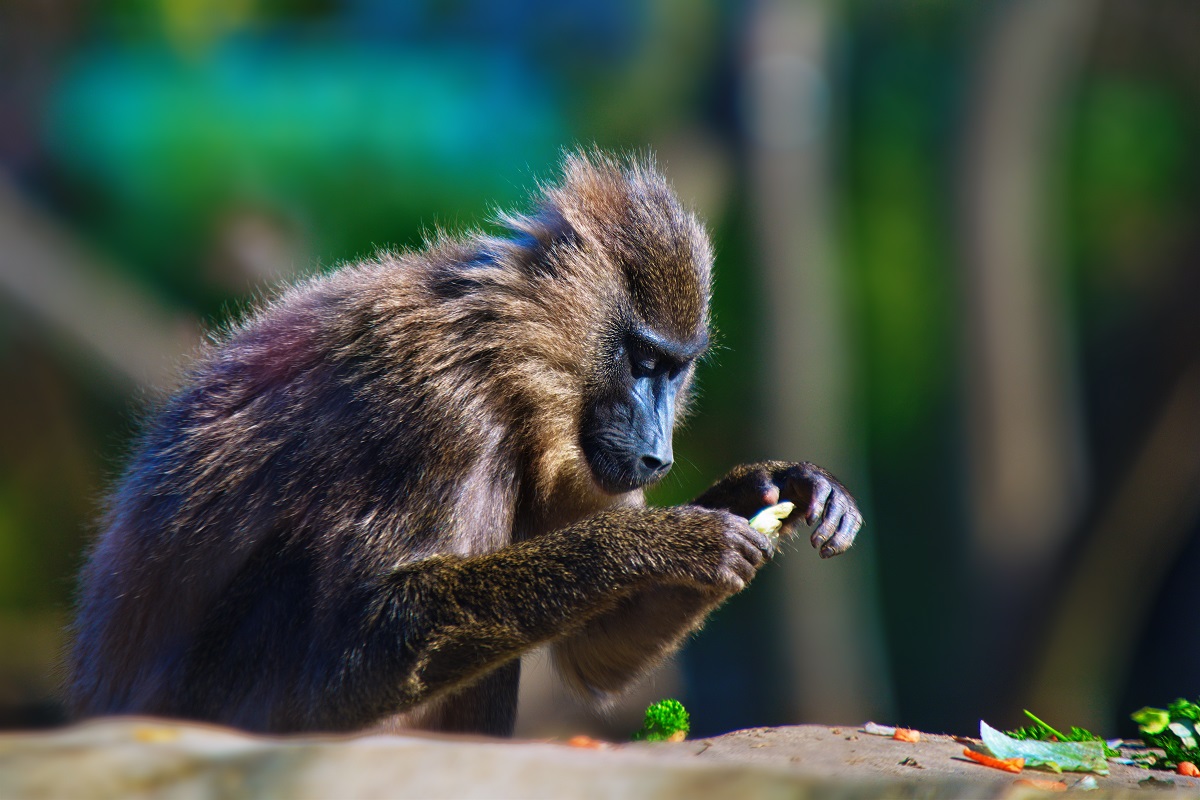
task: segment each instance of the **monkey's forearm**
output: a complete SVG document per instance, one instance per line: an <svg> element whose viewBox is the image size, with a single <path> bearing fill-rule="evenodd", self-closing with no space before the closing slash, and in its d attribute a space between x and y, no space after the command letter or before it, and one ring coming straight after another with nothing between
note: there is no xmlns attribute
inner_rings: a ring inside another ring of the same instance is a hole
<svg viewBox="0 0 1200 800"><path fill-rule="evenodd" d="M691 507L660 509L622 509L605 512L541 537L476 558L437 557L397 567L359 602L361 627L344 633L352 647L375 656L370 660L344 659L327 692L344 706L330 711L348 718L370 718L416 706L471 681L540 644L580 635L592 621L613 613L626 598L652 587L676 587L706 598L700 608L707 608L742 588L768 556L769 542L733 516ZM683 632L694 626L689 615L672 623ZM672 638L664 633L649 637L657 641ZM349 698L362 705L356 708L345 706Z"/></svg>
<svg viewBox="0 0 1200 800"><path fill-rule="evenodd" d="M697 532L698 520L717 522L721 517L695 509L626 509L606 512L534 540L513 545L486 556L467 558L441 556L399 566L359 600L361 629L344 631L351 646L376 655L371 661L344 660L327 695L356 699L363 707L331 710L348 718L377 716L414 706L471 681L540 644L578 632L593 618L612 610L622 598L640 586L659 580L722 580L716 567L708 577L692 563L691 575L675 553L688 549L671 539ZM705 557L703 542L691 544L689 558L698 562Z"/></svg>

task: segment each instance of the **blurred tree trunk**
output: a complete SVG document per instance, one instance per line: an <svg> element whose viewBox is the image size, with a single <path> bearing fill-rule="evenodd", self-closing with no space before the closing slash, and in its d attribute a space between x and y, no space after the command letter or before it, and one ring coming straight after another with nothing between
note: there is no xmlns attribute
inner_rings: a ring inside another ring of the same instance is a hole
<svg viewBox="0 0 1200 800"><path fill-rule="evenodd" d="M15 189L0 177L0 278L0 291L39 317L58 339L88 360L98 364L105 376L127 386L165 388L175 379L181 355L193 351L200 341L198 322L190 316L168 310L136 286L118 279L118 271L102 264L67 231L24 200Z"/></svg>
<svg viewBox="0 0 1200 800"><path fill-rule="evenodd" d="M977 553L987 570L1007 580L1028 578L1049 567L1076 517L1084 490L1083 453L1077 386L1070 364L1072 348L1055 243L1049 240L1059 139L1070 89L1080 74L1084 41L1093 6L1087 3L1047 3L1024 0L1010 5L993 26L972 87L959 190L964 234L966 366L974 539Z"/></svg>
<svg viewBox="0 0 1200 800"><path fill-rule="evenodd" d="M963 643L971 658L964 663L992 681L992 704L979 711L1001 715L1008 704L1014 670L1028 644L1031 606L1044 596L1064 546L1076 527L1085 492L1085 460L1080 403L1060 263L1050 232L1055 229L1051 211L1067 100L1080 72L1094 4L1021 1L999 5L984 31L985 39L967 94L963 148L958 171L964 273L962 318L973 567L977 624Z"/></svg>
<svg viewBox="0 0 1200 800"><path fill-rule="evenodd" d="M1104 497L1049 626L1046 646L1035 664L1028 700L1045 718L1067 720L1071 724L1103 731L1133 709L1117 709L1116 704L1146 618L1166 575L1187 542L1188 535L1200 511L1200 363L1194 361L1175 385L1120 485ZM1185 640L1194 635L1194 629L1180 632Z"/></svg>
<svg viewBox="0 0 1200 800"><path fill-rule="evenodd" d="M846 477L854 475L849 487L861 495L864 472L855 451L862 444L852 410L851 352L844 313L846 302L834 247L836 226L833 218L830 87L828 43L835 5L770 0L760 3L752 16L744 90L749 131L751 201L761 263L764 340L761 393L769 399L759 447L770 458L814 461ZM783 596L779 617L792 679L785 700L793 721L855 722L889 713L891 699L874 587L871 514L865 509L866 525L857 547L833 561L818 560L806 541L798 542L781 562Z"/></svg>

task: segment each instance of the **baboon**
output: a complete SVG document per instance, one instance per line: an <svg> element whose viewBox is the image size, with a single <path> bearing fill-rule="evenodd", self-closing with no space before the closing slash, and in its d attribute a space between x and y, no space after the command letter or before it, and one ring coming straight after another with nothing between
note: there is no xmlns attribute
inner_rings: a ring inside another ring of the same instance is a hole
<svg viewBox="0 0 1200 800"><path fill-rule="evenodd" d="M862 522L852 497L831 475L808 463L769 462L738 467L687 506L647 508L642 491L672 467L672 428L685 411L695 362L708 345L711 250L707 234L648 159L587 152L566 156L559 183L543 188L528 215L500 215L501 235L436 236L421 252L386 253L292 287L247 316L198 357L184 384L149 421L110 503L81 580L71 662L70 698L77 714L147 713L218 722L255 731L347 731L379 726L510 735L515 719L520 656L537 645L552 644L557 670L577 694L603 701L659 662L720 603L743 588L774 552L773 540L748 526L747 516L782 499L798 504L783 534L807 522L822 557L846 551Z"/></svg>

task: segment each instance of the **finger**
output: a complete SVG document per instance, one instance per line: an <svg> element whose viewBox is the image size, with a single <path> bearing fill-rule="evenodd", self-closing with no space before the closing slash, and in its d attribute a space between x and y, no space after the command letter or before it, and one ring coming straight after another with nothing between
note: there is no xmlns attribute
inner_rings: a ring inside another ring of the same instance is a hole
<svg viewBox="0 0 1200 800"><path fill-rule="evenodd" d="M774 549L772 537L765 535L747 526L747 530L737 536L736 546L740 553L752 564L759 566L772 556Z"/></svg>
<svg viewBox="0 0 1200 800"><path fill-rule="evenodd" d="M826 515L826 507L830 500L834 489L828 480L818 476L813 479L810 501L805 516L806 522L811 525Z"/></svg>
<svg viewBox="0 0 1200 800"><path fill-rule="evenodd" d="M739 591L747 585L757 572L757 568L752 564L736 550L730 550L723 555L718 572L720 582L730 584L733 592Z"/></svg>
<svg viewBox="0 0 1200 800"><path fill-rule="evenodd" d="M829 500L821 522L813 533L811 539L814 547L821 547L836 533L843 519L850 514L850 508L844 497L839 493L834 493Z"/></svg>
<svg viewBox="0 0 1200 800"><path fill-rule="evenodd" d="M770 559L775 553L778 540L778 534L767 535L751 528L747 537L764 560Z"/></svg>
<svg viewBox="0 0 1200 800"><path fill-rule="evenodd" d="M821 547L821 558L831 558L841 553L845 553L854 544L854 536L858 535L859 518L851 512L841 519L837 532Z"/></svg>
<svg viewBox="0 0 1200 800"><path fill-rule="evenodd" d="M733 560L732 568L741 582L743 586L751 581L757 572L757 566L744 559L738 558Z"/></svg>
<svg viewBox="0 0 1200 800"><path fill-rule="evenodd" d="M828 558L846 551L851 547L862 523L862 517L856 511L843 516L836 532L820 550L821 557Z"/></svg>
<svg viewBox="0 0 1200 800"><path fill-rule="evenodd" d="M834 513L830 513L825 515L818 526L812 533L810 539L812 546L819 549L834 535L841 520L840 516Z"/></svg>
<svg viewBox="0 0 1200 800"><path fill-rule="evenodd" d="M771 474L764 470L757 470L751 477L752 490L757 497L758 508L777 504L780 499L780 488L775 482Z"/></svg>

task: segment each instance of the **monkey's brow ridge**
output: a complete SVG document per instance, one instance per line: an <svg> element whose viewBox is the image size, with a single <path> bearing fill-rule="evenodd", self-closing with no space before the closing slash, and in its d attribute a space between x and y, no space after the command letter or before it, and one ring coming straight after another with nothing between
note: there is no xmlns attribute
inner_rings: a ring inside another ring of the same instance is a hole
<svg viewBox="0 0 1200 800"><path fill-rule="evenodd" d="M644 325L638 325L632 333L633 338L637 340L639 345L646 349L660 353L674 360L681 362L689 361L697 357L707 349L709 342L708 330L700 330L692 340L684 342L678 340L673 337L663 335Z"/></svg>

